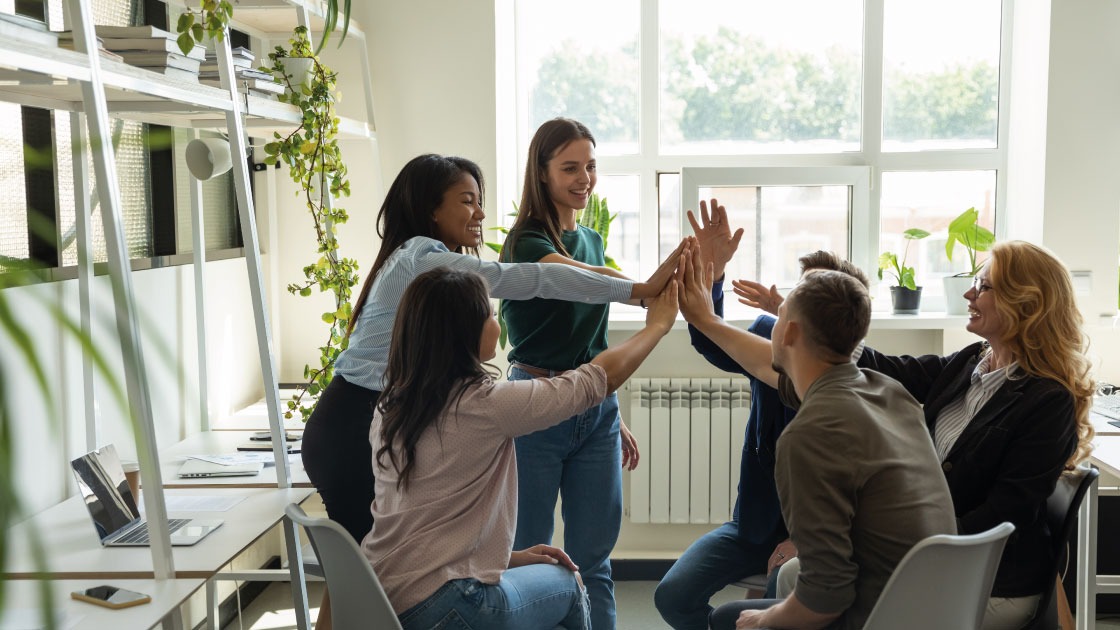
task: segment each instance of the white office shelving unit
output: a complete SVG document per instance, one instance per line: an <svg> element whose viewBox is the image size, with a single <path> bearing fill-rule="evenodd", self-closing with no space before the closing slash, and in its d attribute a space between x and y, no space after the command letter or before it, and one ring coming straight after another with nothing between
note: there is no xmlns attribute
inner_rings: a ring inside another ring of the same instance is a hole
<svg viewBox="0 0 1120 630"><path fill-rule="evenodd" d="M228 134L233 156L247 156L249 135L262 138L298 124L299 110L287 104L238 94L232 82L233 67L228 35L216 44L222 89L180 81L122 63L102 59L88 43L96 41L88 0L66 0L76 52L12 36L0 37L0 101L70 112L76 152L84 146L81 135L87 125L92 138L109 138L109 117L177 127L223 130ZM93 142L91 147L104 226L118 333L121 340L129 407L137 428L136 445L145 486L162 487L150 398L133 292L129 258L121 224L120 196L112 145L108 142ZM233 171L239 216L245 248L266 405L273 437L278 487L289 488L291 481L278 398L278 385L253 202L246 159L234 159ZM242 0L235 5L234 27L267 43L286 40L296 24L306 25L313 34L322 31L323 2L304 0ZM192 224L195 229L194 253L199 337L202 429L207 429L204 294L202 277L206 251L200 238L202 224L199 185L192 184ZM146 491L142 496L151 528L153 571L157 580L175 577L163 493ZM352 22L348 36L361 45L367 120L342 119L339 130L344 139L367 139L376 152L372 94L364 32ZM83 326L88 332L91 269L88 195L78 194L79 297ZM299 628L309 627L298 534L293 524L284 518L285 536ZM75 187L85 186L85 158L75 155ZM208 613L213 624L216 605L213 582L207 583ZM87 399L92 395L92 370L85 369ZM87 434L96 435L96 421L87 413ZM182 0L166 0L173 13L182 9ZM181 618L164 622L172 627L181 627ZM242 572L233 575L235 579L253 579Z"/></svg>

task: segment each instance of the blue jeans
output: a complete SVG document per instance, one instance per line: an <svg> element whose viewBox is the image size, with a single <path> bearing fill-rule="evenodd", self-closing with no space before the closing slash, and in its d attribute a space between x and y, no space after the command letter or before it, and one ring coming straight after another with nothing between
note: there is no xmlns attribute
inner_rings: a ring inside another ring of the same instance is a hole
<svg viewBox="0 0 1120 630"><path fill-rule="evenodd" d="M596 630L614 630L616 615L610 561L610 554L618 538L622 514L622 488L621 447L617 396L612 393L601 403L552 427L516 439L516 454L518 465L518 518L514 549L520 550L541 543L551 544L554 528L554 513L558 492L562 503L561 515L564 523L564 549L578 566L590 599L592 627ZM534 377L513 366L510 371L510 380L526 380Z"/></svg>
<svg viewBox="0 0 1120 630"><path fill-rule="evenodd" d="M484 584L472 578L458 579L447 582L430 597L398 616L405 630L429 630L435 628L453 630L551 630L557 627L578 630L589 629L588 609L586 591L579 586L573 572L557 565L536 564L506 570L497 585Z"/></svg>
<svg viewBox="0 0 1120 630"><path fill-rule="evenodd" d="M707 630L709 615L713 609L708 602L713 595L728 585L748 576L766 572L767 562L778 540L772 545L750 545L738 540L738 523L731 521L697 539L680 557L669 570L656 588L654 596L655 605L666 623L676 630Z"/></svg>

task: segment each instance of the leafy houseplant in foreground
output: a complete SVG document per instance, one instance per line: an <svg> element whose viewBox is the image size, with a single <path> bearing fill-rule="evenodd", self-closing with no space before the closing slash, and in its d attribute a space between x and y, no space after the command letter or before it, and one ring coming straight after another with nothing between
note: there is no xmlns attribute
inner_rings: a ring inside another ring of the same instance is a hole
<svg viewBox="0 0 1120 630"><path fill-rule="evenodd" d="M879 258L878 279L883 279L884 271L893 276L896 284L891 289L893 309L896 314L913 314L918 312L922 287L915 286L915 271L913 267L906 264L910 242L928 237L930 233L924 230L916 228L912 228L905 231L902 236L907 240L901 262L893 252L883 252Z"/></svg>
<svg viewBox="0 0 1120 630"><path fill-rule="evenodd" d="M333 205L332 198L350 195L347 173L336 138L339 120L335 112L336 92L336 74L320 62L312 50L306 27L296 27L290 42L290 51L278 46L269 56L272 65L266 68L284 81L288 89L279 99L300 109L301 125L285 136L274 132L274 139L265 146L267 164L286 163L291 179L299 185L314 227L318 249L318 260L303 268L305 281L287 286L289 293L309 296L315 286L321 292L330 292L333 297L332 309L322 314L322 319L329 326L327 341L320 348L319 366L303 368L308 387L289 402L284 416L289 419L297 409L305 421L310 416L318 396L332 378L335 359L347 345L346 329L351 316L351 289L359 280L356 260L339 256L335 229L349 219L346 211ZM284 64L296 58L310 59L310 72L306 84L295 83ZM305 395L310 396L310 402L303 400Z"/></svg>

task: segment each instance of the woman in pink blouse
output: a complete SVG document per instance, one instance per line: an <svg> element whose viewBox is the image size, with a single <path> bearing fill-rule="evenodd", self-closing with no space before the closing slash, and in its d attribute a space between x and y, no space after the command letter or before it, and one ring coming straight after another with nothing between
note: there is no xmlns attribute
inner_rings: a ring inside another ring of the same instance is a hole
<svg viewBox="0 0 1120 630"><path fill-rule="evenodd" d="M599 354L592 362L553 378L505 382L482 362L495 358L499 329L484 280L475 273L439 268L418 276L403 295L395 323L383 390L370 432L377 492L373 503L374 527L361 544L406 630L451 627L522 630L589 627L586 593L573 562L561 549L543 544L512 552L517 506L517 472L513 438L551 426L603 399L626 380L673 325L678 307L675 282L649 304L645 327L624 342Z"/></svg>

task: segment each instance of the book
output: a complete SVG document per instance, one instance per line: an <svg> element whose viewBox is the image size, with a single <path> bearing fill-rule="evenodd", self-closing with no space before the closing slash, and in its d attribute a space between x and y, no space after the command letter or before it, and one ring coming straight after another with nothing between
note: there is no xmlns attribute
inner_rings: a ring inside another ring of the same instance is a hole
<svg viewBox="0 0 1120 630"><path fill-rule="evenodd" d="M121 56L127 64L148 68L159 67L171 67L189 71L197 75L201 63L197 60L177 53L152 51L114 51Z"/></svg>
<svg viewBox="0 0 1120 630"><path fill-rule="evenodd" d="M212 72L217 73L219 67L217 61L208 56L201 65L201 71ZM252 64L252 59L247 59L235 57L232 61L235 69L250 69Z"/></svg>
<svg viewBox="0 0 1120 630"><path fill-rule="evenodd" d="M283 94L286 88L281 84L270 81L265 81L253 79L244 79L238 78L236 81L239 91L243 93L248 89L271 94ZM199 77L200 83L217 87L222 87L219 79L215 77Z"/></svg>
<svg viewBox="0 0 1120 630"><path fill-rule="evenodd" d="M176 40L170 40L158 38L103 38L104 47L113 51L137 51L146 50L182 53ZM205 59L205 46L195 45L187 56L201 61Z"/></svg>
<svg viewBox="0 0 1120 630"><path fill-rule="evenodd" d="M271 451L274 444L270 441L248 441L237 446L237 451ZM301 441L287 442L287 450L288 454L301 452Z"/></svg>
<svg viewBox="0 0 1120 630"><path fill-rule="evenodd" d="M196 83L198 82L198 77L196 73L190 71L168 66L144 67L144 69L153 72L175 79Z"/></svg>

